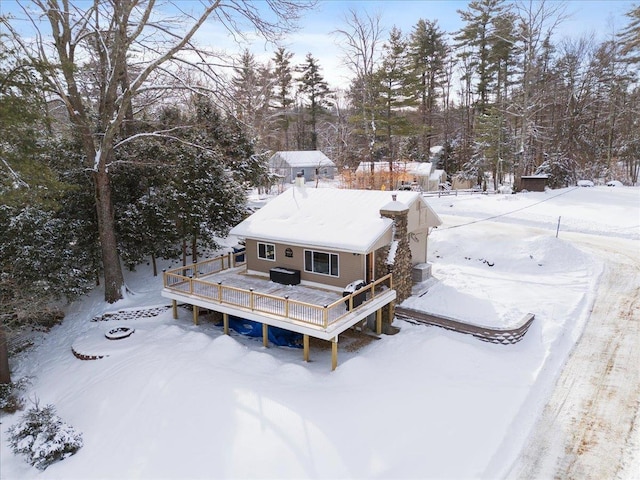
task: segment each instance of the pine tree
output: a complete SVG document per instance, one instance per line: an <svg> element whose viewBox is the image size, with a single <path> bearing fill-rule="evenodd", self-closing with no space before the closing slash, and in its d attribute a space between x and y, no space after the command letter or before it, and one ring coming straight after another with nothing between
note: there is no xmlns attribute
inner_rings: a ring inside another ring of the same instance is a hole
<svg viewBox="0 0 640 480"><path fill-rule="evenodd" d="M309 117L308 123L311 127L310 140L308 143L303 140L302 144L308 147L309 150L318 150L318 145L317 128L318 118L323 111L324 113L327 102L327 98L330 92L327 83L320 72L320 67L316 59L309 53L308 53L303 64L298 67L300 75L298 82L298 90L306 98L306 111L308 111Z"/></svg>
<svg viewBox="0 0 640 480"><path fill-rule="evenodd" d="M443 82L445 63L450 51L445 40L445 34L438 26L436 21L431 22L420 19L414 27L408 46L413 76L414 94L418 104L421 128L420 137L420 157L426 160L429 158L435 126L435 116L437 109L438 91Z"/></svg>
<svg viewBox="0 0 640 480"><path fill-rule="evenodd" d="M464 46L471 55L470 66L475 70L476 84L476 91L478 95L477 108L478 113L482 114L488 106L491 86L494 82L496 70L495 65L495 60L492 56L492 49L494 41L494 27L493 22L504 14L506 8L504 0L473 0L466 11L458 11L462 19L466 24L455 38L459 46Z"/></svg>
<svg viewBox="0 0 640 480"><path fill-rule="evenodd" d="M91 231L85 232L82 217L67 208L67 199L75 194L73 182L65 173L74 157L69 151L61 153L51 132L45 106L35 70L25 62L9 56L10 52L4 43L0 43L0 145L0 384L9 384L11 380L8 355L7 338L14 332L31 325L40 324L48 326L60 319L60 311L48 305L61 298L71 299L87 290L93 267L87 260L90 251L80 248L81 239L91 235Z"/></svg>
<svg viewBox="0 0 640 480"><path fill-rule="evenodd" d="M34 407L29 409L18 422L8 429L8 443L14 454L20 454L25 456L29 464L41 470L45 470L49 466L74 454L83 446L82 434L76 432L74 428L64 422L57 414L54 405L47 405L41 409L37 403Z"/></svg>
<svg viewBox="0 0 640 480"><path fill-rule="evenodd" d="M225 237L230 228L240 222L245 215L246 195L244 188L236 181L227 169L222 155L218 149L203 150L182 144L176 147L178 155L174 164L171 179L163 195L170 200L174 221L183 244L183 263L186 263L187 245L191 246L192 262L198 261L198 245L212 249L219 248L216 238Z"/></svg>
<svg viewBox="0 0 640 480"><path fill-rule="evenodd" d="M625 14L630 19L628 24L619 35L619 39L621 47L621 53L625 58L627 62L635 64L640 63L640 6L635 6L630 11Z"/></svg>
<svg viewBox="0 0 640 480"><path fill-rule="evenodd" d="M289 132L292 114L291 110L294 100L292 96L293 86L293 75L291 61L293 57L293 53L287 51L284 47L280 47L275 53L273 61L274 61L274 94L272 104L272 108L276 110L277 117L278 119L276 123L282 133L281 147L280 150L290 150Z"/></svg>
<svg viewBox="0 0 640 480"><path fill-rule="evenodd" d="M400 143L400 138L407 136L414 131L403 110L416 104L412 97L408 77L410 61L406 53L407 49L407 43L399 29L393 28L390 33L389 40L383 47L383 55L381 65L375 76L379 84L379 94L378 99L379 105L378 124L382 127L379 133L380 136L386 139L386 156L389 164L390 180L390 188L395 188L393 164L398 158Z"/></svg>

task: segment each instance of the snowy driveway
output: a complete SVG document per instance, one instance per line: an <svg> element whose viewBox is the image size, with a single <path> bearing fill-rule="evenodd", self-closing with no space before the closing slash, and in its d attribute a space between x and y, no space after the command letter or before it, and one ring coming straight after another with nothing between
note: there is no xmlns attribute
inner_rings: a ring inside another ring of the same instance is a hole
<svg viewBox="0 0 640 480"><path fill-rule="evenodd" d="M578 341L557 382L553 393L518 460L509 473L509 478L638 478L640 474L640 420L638 415L640 408L640 266L640 258L637 241L572 233L564 236L607 260L597 293L596 301L582 337Z"/></svg>

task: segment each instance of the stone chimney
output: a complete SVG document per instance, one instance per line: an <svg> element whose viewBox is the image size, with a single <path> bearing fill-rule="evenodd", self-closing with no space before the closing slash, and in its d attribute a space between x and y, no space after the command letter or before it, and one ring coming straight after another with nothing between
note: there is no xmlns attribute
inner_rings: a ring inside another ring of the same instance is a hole
<svg viewBox="0 0 640 480"><path fill-rule="evenodd" d="M393 286L397 294L396 302L400 303L410 296L412 292L412 261L408 231L408 216L409 208L397 200L397 194L392 194L392 201L381 208L380 213L382 217L389 218L393 221L393 234L392 245L381 248L376 253L376 279L389 273L393 273Z"/></svg>

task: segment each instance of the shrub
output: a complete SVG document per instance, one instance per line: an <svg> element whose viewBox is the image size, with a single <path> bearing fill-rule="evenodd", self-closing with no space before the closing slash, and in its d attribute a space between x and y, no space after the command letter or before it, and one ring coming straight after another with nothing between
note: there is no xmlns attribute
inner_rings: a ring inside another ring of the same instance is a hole
<svg viewBox="0 0 640 480"><path fill-rule="evenodd" d="M24 391L30 382L28 378L22 378L16 382L5 384L0 384L0 410L1 410L7 413L14 413L18 410L23 410L25 402L23 395Z"/></svg>
<svg viewBox="0 0 640 480"><path fill-rule="evenodd" d="M50 405L40 408L36 402L35 406L27 411L19 422L7 431L9 444L15 454L21 454L26 456L28 463L41 470L46 469L50 464L64 459L74 454L83 444L82 435L78 433L70 426L62 421L56 414L54 405Z"/></svg>

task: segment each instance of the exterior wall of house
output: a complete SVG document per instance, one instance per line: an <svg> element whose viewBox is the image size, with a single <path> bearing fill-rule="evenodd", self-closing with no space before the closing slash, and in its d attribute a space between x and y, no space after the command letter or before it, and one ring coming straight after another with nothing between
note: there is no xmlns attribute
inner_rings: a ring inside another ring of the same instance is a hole
<svg viewBox="0 0 640 480"><path fill-rule="evenodd" d="M452 179L452 189L457 190L471 189L474 185L474 183L472 180L462 179L461 177L455 176Z"/></svg>
<svg viewBox="0 0 640 480"><path fill-rule="evenodd" d="M301 272L301 281L322 285L341 290L353 281L366 278L365 265L365 255L354 254L349 252L332 251L320 248L312 248L314 250L338 255L338 262L339 276L326 275L305 271L304 266L304 252L307 248L285 244L275 244L275 261L258 258L258 243L271 243L269 242L260 242L255 239L246 239L246 255L247 269L268 275L271 268L279 267L298 270Z"/></svg>
<svg viewBox="0 0 640 480"><path fill-rule="evenodd" d="M407 215L407 219L409 238L409 244L411 252L412 263L413 265L426 262L427 253L428 219L428 207L420 201L415 201L409 208Z"/></svg>
<svg viewBox="0 0 640 480"><path fill-rule="evenodd" d="M407 219L409 233L418 230L423 227L426 223L426 208L421 208L421 201L416 201L409 206L409 210L407 214Z"/></svg>
<svg viewBox="0 0 640 480"><path fill-rule="evenodd" d="M323 179L334 179L336 168L332 166L309 166L291 167L287 164L283 166L271 166L271 171L283 177L284 183L292 183L295 179L298 173L303 172L305 180L305 182L311 182L316 180L316 168L318 169L318 173L317 177Z"/></svg>
<svg viewBox="0 0 640 480"><path fill-rule="evenodd" d="M427 239L428 235L426 231L423 231L415 233L409 235L409 243L411 252L412 264L414 265L427 262Z"/></svg>

